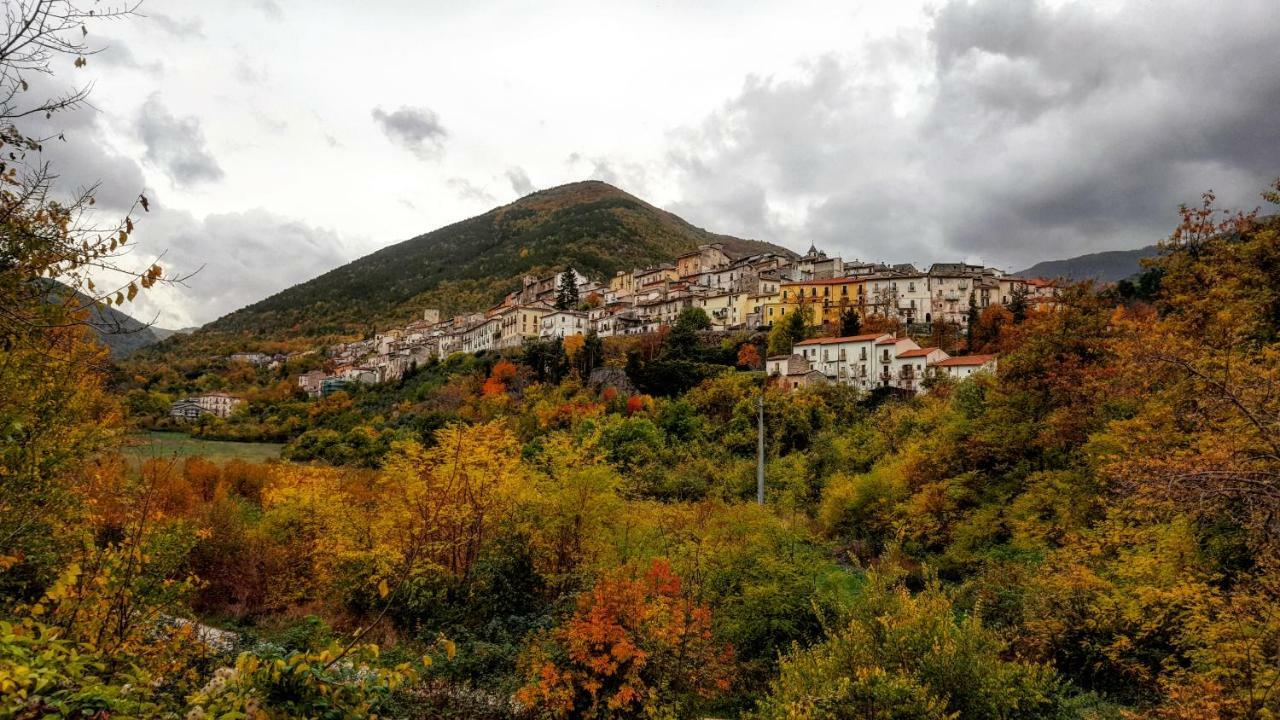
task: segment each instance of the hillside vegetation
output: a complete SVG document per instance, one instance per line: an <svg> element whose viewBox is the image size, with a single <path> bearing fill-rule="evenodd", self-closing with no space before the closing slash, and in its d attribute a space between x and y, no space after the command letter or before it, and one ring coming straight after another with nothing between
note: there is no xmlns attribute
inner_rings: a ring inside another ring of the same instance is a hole
<svg viewBox="0 0 1280 720"><path fill-rule="evenodd" d="M445 315L484 308L519 286L521 276L571 266L590 276L604 278L619 270L666 261L703 243L722 242L731 253L745 254L767 250L788 252L771 244L710 233L602 181L584 181L540 191L480 215L392 245L221 318L208 327L218 331L249 331L268 334L284 331L313 335L364 329L372 323L410 317L423 308L440 308Z"/></svg>
<svg viewBox="0 0 1280 720"><path fill-rule="evenodd" d="M256 387L242 413L195 425L205 438L297 431L277 463L154 458L136 469L117 455L122 420L195 373L135 372L123 401L105 392L97 365L15 354L0 384L28 451L1 454L0 534L0 669L23 694L0 695L0 716L34 717L35 701L85 716L100 709L115 717L386 717L509 720L721 717L751 719L1263 720L1280 715L1280 390L1280 224L1217 212L1207 200L1162 244L1146 301L1087 284L1066 288L1054 309L984 310L972 350L1000 353L999 369L958 382L938 378L921 397L864 396L848 386L761 389L759 336L698 336L702 310L689 308L663 338L621 338L625 346L590 350L587 341L534 343L509 356L460 354L382 386L353 388L310 402L264 368L230 367L197 378ZM151 619L168 615L237 629L225 648L207 648ZM757 398L765 401L765 505L756 505ZM632 381L598 387L587 380L602 361ZM30 402L69 386L77 389L64 403ZM71 336L69 349L102 354L81 336Z"/></svg>

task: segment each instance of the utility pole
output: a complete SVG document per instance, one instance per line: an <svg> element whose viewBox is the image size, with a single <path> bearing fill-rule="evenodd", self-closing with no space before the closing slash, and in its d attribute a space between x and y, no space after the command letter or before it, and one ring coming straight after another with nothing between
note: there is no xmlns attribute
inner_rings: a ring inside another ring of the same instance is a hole
<svg viewBox="0 0 1280 720"><path fill-rule="evenodd" d="M758 413L758 441L757 464L757 496L758 504L763 505L765 501L764 466L765 458L764 431L764 389L762 385L761 394L757 399Z"/></svg>

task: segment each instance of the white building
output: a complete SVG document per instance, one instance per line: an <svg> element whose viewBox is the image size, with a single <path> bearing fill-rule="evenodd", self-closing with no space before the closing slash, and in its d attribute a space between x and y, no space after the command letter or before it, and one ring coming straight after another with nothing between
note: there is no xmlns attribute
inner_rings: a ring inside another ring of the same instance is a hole
<svg viewBox="0 0 1280 720"><path fill-rule="evenodd" d="M546 314L542 317L539 337L543 339L560 338L576 335L586 335L590 326L587 312L573 310L556 310Z"/></svg>
<svg viewBox="0 0 1280 720"><path fill-rule="evenodd" d="M944 375L959 380L963 380L979 372L987 372L994 373L997 369L997 355L972 355L971 356L951 357L937 362L931 363L930 367Z"/></svg>

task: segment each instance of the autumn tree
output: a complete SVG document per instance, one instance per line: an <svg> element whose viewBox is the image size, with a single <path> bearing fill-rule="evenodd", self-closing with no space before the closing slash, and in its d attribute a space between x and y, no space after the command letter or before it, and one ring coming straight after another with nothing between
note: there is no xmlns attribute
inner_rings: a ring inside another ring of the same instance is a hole
<svg viewBox="0 0 1280 720"><path fill-rule="evenodd" d="M1053 672L1045 666L1003 659L1004 642L974 616L959 614L941 586L935 580L916 596L886 575L872 573L846 618L830 630L827 638L816 646L797 650L783 660L781 671L762 703L757 718L872 718L881 719L942 718L1050 717L1060 710L1065 700Z"/></svg>
<svg viewBox="0 0 1280 720"><path fill-rule="evenodd" d="M147 209L144 196L121 219L106 219L94 210L94 188L73 192L56 184L56 171L39 157L47 138L34 135L27 124L32 117L56 118L85 106L88 86L51 96L40 94L28 80L53 75L57 60L82 68L95 51L87 41L89 24L130 15L131 8L85 7L69 0L34 0L4 4L7 24L0 41L0 227L0 409L0 570L24 562L31 564L7 578L25 575L37 585L50 580L51 565L57 554L55 526L68 514L81 512L71 494L74 468L114 436L119 418L114 402L103 393L101 371L107 357L86 334L88 312L97 305L122 305L156 283L167 281L156 263L131 266L128 258L136 208Z"/></svg>
<svg viewBox="0 0 1280 720"><path fill-rule="evenodd" d="M523 661L527 683L516 696L542 718L604 718L691 717L710 700L729 690L730 649L716 642L712 635L710 609L691 600L667 562L656 559L640 577L625 571L608 575L580 597L576 613L544 642L534 646Z"/></svg>
<svg viewBox="0 0 1280 720"><path fill-rule="evenodd" d="M743 344L739 349L737 354L736 361L738 366L754 370L762 367L760 354L756 344L748 342Z"/></svg>

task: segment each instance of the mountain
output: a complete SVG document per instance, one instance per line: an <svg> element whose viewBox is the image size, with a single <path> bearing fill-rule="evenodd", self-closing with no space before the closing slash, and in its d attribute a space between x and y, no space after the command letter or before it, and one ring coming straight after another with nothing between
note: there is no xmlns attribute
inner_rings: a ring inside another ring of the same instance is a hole
<svg viewBox="0 0 1280 720"><path fill-rule="evenodd" d="M124 359L140 349L155 344L177 332L152 326L114 308L93 302L91 298L57 281L47 281L50 302L63 302L69 292L74 293L76 306L90 309L86 323L94 330L99 341L108 348L112 357L116 359Z"/></svg>
<svg viewBox="0 0 1280 720"><path fill-rule="evenodd" d="M732 256L769 251L793 254L775 244L710 233L602 181L584 181L540 191L483 214L397 243L232 313L206 326L207 331L315 335L364 329L372 324L409 318L424 308L439 308L443 315L486 308L519 286L523 274L544 274L571 266L590 277L607 278L617 271L667 261L702 244L721 242Z"/></svg>
<svg viewBox="0 0 1280 720"><path fill-rule="evenodd" d="M1158 248L1154 245L1133 250L1115 251L1108 251L1083 255L1067 259L1044 261L1014 274L1021 277L1066 278L1072 280L1096 280L1104 282L1116 282L1142 272L1139 260L1158 255Z"/></svg>

